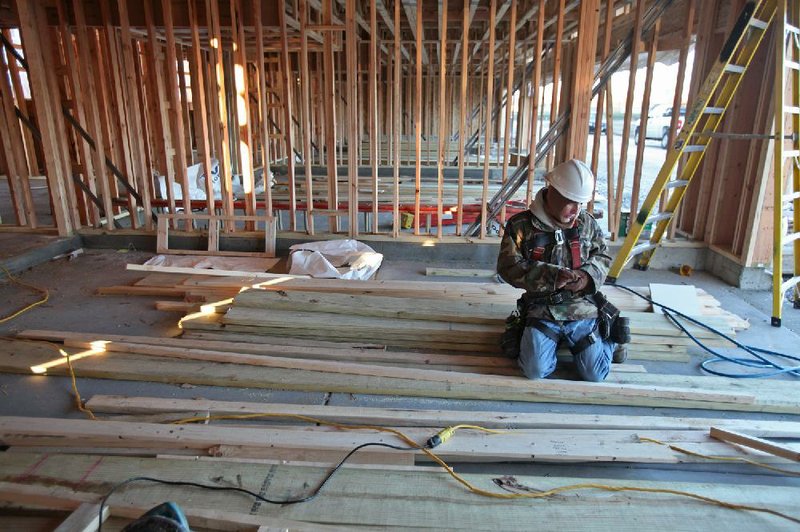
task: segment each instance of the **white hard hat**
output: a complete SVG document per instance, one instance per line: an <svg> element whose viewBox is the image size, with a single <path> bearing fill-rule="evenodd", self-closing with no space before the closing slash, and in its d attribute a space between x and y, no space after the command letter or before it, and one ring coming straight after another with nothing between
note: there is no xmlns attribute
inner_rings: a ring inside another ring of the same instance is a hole
<svg viewBox="0 0 800 532"><path fill-rule="evenodd" d="M561 195L570 200L580 203L587 203L592 197L595 181L592 171L583 161L572 159L555 167L545 177L549 184L558 191Z"/></svg>

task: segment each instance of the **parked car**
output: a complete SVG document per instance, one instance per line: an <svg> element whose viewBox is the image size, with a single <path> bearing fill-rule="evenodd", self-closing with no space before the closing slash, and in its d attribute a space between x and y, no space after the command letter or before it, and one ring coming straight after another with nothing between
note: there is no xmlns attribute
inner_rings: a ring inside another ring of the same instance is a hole
<svg viewBox="0 0 800 532"><path fill-rule="evenodd" d="M669 130L672 114L672 106L666 105L655 105L649 110L647 121L647 129L645 139L650 139L659 140L662 148L666 149L668 146ZM685 119L686 108L681 106L677 126L676 136L681 129ZM640 136L640 128L641 120L637 121L634 133L634 140L638 145Z"/></svg>
<svg viewBox="0 0 800 532"><path fill-rule="evenodd" d="M590 134L594 134L595 130L595 123L591 120L589 123L589 132ZM607 126L605 122L602 122L601 125L601 131L600 129L601 134L606 134L607 130Z"/></svg>

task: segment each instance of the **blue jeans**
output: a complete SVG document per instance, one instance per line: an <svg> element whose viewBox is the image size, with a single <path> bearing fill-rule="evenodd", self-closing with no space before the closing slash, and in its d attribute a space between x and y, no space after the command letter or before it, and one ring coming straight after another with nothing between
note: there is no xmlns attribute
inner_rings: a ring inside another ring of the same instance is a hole
<svg viewBox="0 0 800 532"><path fill-rule="evenodd" d="M596 341L573 356L579 373L583 380L596 382L603 381L608 375L616 343L600 339L596 331L596 319L579 320L560 322L545 320L539 320L547 329L561 336L567 346L571 346L589 334L594 334ZM539 330L533 327L526 327L522 335L518 364L526 376L531 379L541 379L550 375L556 368L557 359L556 354L558 343Z"/></svg>

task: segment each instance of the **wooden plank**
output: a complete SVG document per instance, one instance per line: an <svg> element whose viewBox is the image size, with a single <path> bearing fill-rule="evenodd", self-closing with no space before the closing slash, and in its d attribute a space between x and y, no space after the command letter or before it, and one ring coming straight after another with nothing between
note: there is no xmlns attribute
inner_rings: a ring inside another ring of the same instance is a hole
<svg viewBox="0 0 800 532"><path fill-rule="evenodd" d="M559 98L559 88L561 80L561 67L563 48L563 37L565 20L565 0L559 0L553 59L552 81L550 113L550 127L552 128L559 114L564 109L562 103ZM546 169L549 170L553 168L553 149L547 154L546 165Z"/></svg>
<svg viewBox="0 0 800 532"><path fill-rule="evenodd" d="M628 385L622 387L605 383L541 381L532 381L522 378L464 373L454 373L438 370L418 370L356 363L309 360L221 352L152 346L147 348L147 356L161 356L175 358L181 358L288 369L298 369L343 374L418 380L452 384L473 384L492 385L532 392L542 391L568 395L579 393L589 393L608 390L622 397L641 397L688 400L700 402L708 401L721 403L752 404L755 400L752 395L720 392L700 392L690 389ZM124 345L118 344L121 349L126 349Z"/></svg>
<svg viewBox="0 0 800 532"><path fill-rule="evenodd" d="M100 505L92 503L83 503L64 521L55 529L55 532L95 532L108 518L110 513L108 506L104 506L102 514L100 512Z"/></svg>
<svg viewBox="0 0 800 532"><path fill-rule="evenodd" d="M88 400L86 406L97 413L128 414L148 414L198 412L208 412L213 415L266 413L271 414L303 415L338 423L425 427L441 427L469 424L501 429L540 429L659 430L668 431L691 430L707 430L712 427L734 430L745 430L756 437L797 438L800 434L800 422L749 419L613 415L553 413L496 412L492 411L467 411L307 405L293 405L269 403L217 401L199 398L189 399L95 395Z"/></svg>
<svg viewBox="0 0 800 532"><path fill-rule="evenodd" d="M167 426L154 423L16 417L0 417L0 438L8 444L25 447L56 440L60 446L119 447L198 449L221 449L223 457L228 449L242 448L299 451L298 458L305 452L344 452L364 443L374 442L399 444L397 436L361 427L357 430L335 431L313 427L294 429L264 427L254 428L187 424ZM691 456L640 439L650 438L665 442L680 442L681 446L720 456L756 455L712 440L705 431L652 431L560 429L519 429L498 434L463 431L435 451L443 460L456 460L464 462L560 462L564 461L650 463L705 462L705 458ZM423 460L427 456L419 449L404 451L378 448L371 453L378 463L385 463L380 456L387 456L390 463L396 463L394 458L413 454ZM431 429L409 427L401 431L414 441L422 442L431 435Z"/></svg>
<svg viewBox="0 0 800 532"><path fill-rule="evenodd" d="M453 479L440 473L347 468L340 471L317 504L284 506L262 505L257 515L251 515L253 501L239 494L149 486L145 489L128 489L111 499L113 515L121 515L117 509L130 511L130 517L140 515L156 502L174 498L186 512L193 527L219 530L248 529L258 523L274 523L275 529L304 530L354 529L358 526L374 529L390 526L399 528L422 529L430 525L432 516L448 515L448 527L481 530L512 529L520 523L538 521L557 524L560 528L584 532L592 529L585 518L588 511L614 529L622 529L634 518L640 527L657 530L675 527L675 523L689 523L696 527L756 531L787 528L787 521L767 514L742 511L702 504L683 498L660 495L668 504L652 504L654 494L637 492L570 495L539 501L496 501L491 504L476 504L475 495L453 488ZM271 472L269 493L294 493L310 478L322 478L327 468L293 465L257 466L226 461L198 461L106 457L96 468L87 491L101 482L112 483L133 476L215 479L236 482L240 478L243 486L257 490ZM686 491L736 503L770 508L796 516L797 488L756 485L617 480L597 478L596 482L614 487L632 485L637 487ZM58 486L3 483L0 492L15 502L23 493L48 507L76 508L83 500L74 503L73 498L86 497L95 502L97 495ZM73 483L81 482L82 476L98 460L89 456L70 456L62 459L48 458L40 468L44 475L58 475ZM580 482L575 478L516 476L520 490L546 490ZM42 459L43 455L17 455L3 459L2 467L17 477ZM502 493L509 493L492 486L492 474L464 474L468 482ZM363 501L379 495L383 501L379 509ZM621 504L625 504L626 512L618 512ZM225 512L206 509L225 507ZM199 521L201 515L210 520Z"/></svg>
<svg viewBox="0 0 800 532"><path fill-rule="evenodd" d="M426 267L426 276L445 276L468 277L494 277L498 273L493 269L473 269L451 268L442 268Z"/></svg>
<svg viewBox="0 0 800 532"><path fill-rule="evenodd" d="M648 397L644 395L629 397L596 388L594 393L565 394L536 388L537 381L531 390L524 391L504 386L487 386L481 381L468 385L453 383L447 386L417 379L400 379L342 375L332 380L329 373L204 362L202 363L119 354L112 356L73 359L75 370L80 377L229 386L240 387L267 388L410 396L515 400L530 402L554 402L602 404L626 404L640 406L698 408L725 410L795 413L799 407L793 395L792 384L776 381L752 383L712 377L660 376L647 373L640 374L630 373L609 376L609 383L692 387L708 390L737 390L756 398L753 404L713 402ZM15 373L30 374L30 367L53 361L54 352L50 348L29 343L3 342L0 347L4 354L14 349L15 355L0 357L0 370ZM48 368L48 375L66 375L68 370L63 364Z"/></svg>
<svg viewBox="0 0 800 532"><path fill-rule="evenodd" d="M154 266L134 264L128 264L126 269L134 271L142 271L166 273L191 274L230 277L239 277L246 276L259 279L292 279L307 278L307 276L284 274L272 274L264 272L251 272L223 270L200 269L181 267L176 267ZM147 287L137 287L141 289Z"/></svg>
<svg viewBox="0 0 800 532"><path fill-rule="evenodd" d="M473 108L467 105L468 69L468 57L469 29L471 21L471 17L474 13L468 0L464 0L462 23L462 37L461 42L457 42L454 54L454 63L460 47L463 43L461 50L461 82L459 124L459 136L458 153L460 154L458 162L458 194L456 220L456 234L461 236L463 223L463 200L464 168L467 156L464 152L464 143L466 132L466 117L468 110Z"/></svg>
<svg viewBox="0 0 800 532"><path fill-rule="evenodd" d="M52 201L53 217L60 236L71 235L74 229L72 221L68 216L67 193L64 185L68 182L66 171L67 165L64 159L68 155L59 148L59 136L64 131L60 106L56 105L47 82L47 65L51 63L44 54L49 48L47 41L47 33L43 31L44 26L42 7L37 5L18 6L21 37L24 45L29 68L29 81L32 95L37 104L37 115L42 137L42 145L44 153L48 184Z"/></svg>
<svg viewBox="0 0 800 532"><path fill-rule="evenodd" d="M796 462L800 462L800 451L756 437L729 430L722 429L715 426L710 426L710 437L719 440L753 449L791 460Z"/></svg>
<svg viewBox="0 0 800 532"><path fill-rule="evenodd" d="M317 530L340 531L341 528L327 526L316 523L312 524L272 517L252 515L243 510L239 513L227 512L202 508L195 508L182 503L180 506L191 526L222 530L239 530L243 527L268 526L307 532ZM88 503L95 504L99 496L94 493L76 491L72 489L58 486L42 486L4 482L0 482L0 500L18 504L57 509L75 510ZM138 506L129 502L120 505L110 504L109 511L115 515L135 519L140 517L157 503L150 501Z"/></svg>
<svg viewBox="0 0 800 532"><path fill-rule="evenodd" d="M6 166L6 173L11 203L14 209L15 218L17 225L22 226L30 225L34 229L38 223L30 194L29 175L23 143L22 132L19 121L15 114L15 105L7 72L6 60L3 56L0 60L0 72L2 76L0 83L0 104L2 104L2 110L0 127L6 132L2 144Z"/></svg>

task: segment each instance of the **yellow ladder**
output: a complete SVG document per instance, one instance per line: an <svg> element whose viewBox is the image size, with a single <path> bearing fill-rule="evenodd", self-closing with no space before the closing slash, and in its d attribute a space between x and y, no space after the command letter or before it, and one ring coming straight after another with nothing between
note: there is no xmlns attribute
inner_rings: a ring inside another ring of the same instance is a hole
<svg viewBox="0 0 800 532"><path fill-rule="evenodd" d="M800 308L800 212L800 3L796 0L780 0L776 20L776 56L775 109L774 194L773 283L773 308L771 324L777 327L781 326L782 309L785 293L794 288L794 309ZM793 241L793 277L783 282L783 246ZM788 235L783 227L783 211L786 204L792 205L793 232ZM791 104L786 106L785 97L787 81L791 89ZM787 139L786 122L790 122L791 134ZM791 175L791 184L784 181ZM790 170L785 172L787 159Z"/></svg>
<svg viewBox="0 0 800 532"><path fill-rule="evenodd" d="M766 32L777 10L777 0L747 2L730 35L723 46L719 57L700 88L694 103L687 113L685 123L674 143L668 150L667 158L631 226L626 238L609 271L608 282L614 283L627 263L635 256L640 255L634 268L646 270L653 254L660 243L679 205L690 182L702 160L716 130ZM673 189L663 212L652 213L664 189ZM672 180L672 174L679 160L685 153L687 158L681 172ZM646 224L653 224L650 239L639 240Z"/></svg>

